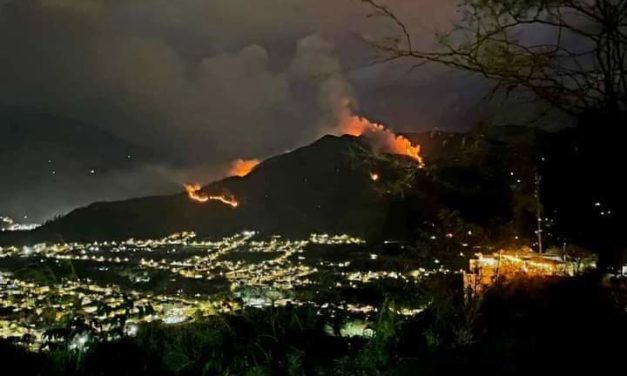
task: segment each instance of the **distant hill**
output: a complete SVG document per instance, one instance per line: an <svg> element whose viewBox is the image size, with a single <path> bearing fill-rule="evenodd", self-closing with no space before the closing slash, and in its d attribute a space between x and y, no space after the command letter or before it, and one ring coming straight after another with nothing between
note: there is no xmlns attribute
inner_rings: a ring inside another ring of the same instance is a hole
<svg viewBox="0 0 627 376"><path fill-rule="evenodd" d="M607 157L617 149L600 150L587 147L586 140L575 128L551 134L527 127L489 127L464 134L440 132L405 134L411 140L422 145L427 167L400 184L406 188L398 191L386 185L401 173L407 157L397 156L370 160L360 151L368 147L365 140L350 136L326 136L307 146L263 161L248 176L227 178L202 187L203 194L232 194L240 203L236 209L217 201L200 203L190 200L184 192L166 196L145 197L115 202L99 202L75 210L31 232L0 233L0 244L46 241L106 240L163 236L177 231L194 230L201 236L217 237L245 230L255 230L267 234L303 236L313 232L348 233L373 240L394 239L415 239L417 232L433 228L441 210L456 211L465 220L479 225L490 232L491 239L507 243L518 237L533 241L536 225L535 174L541 175L540 193L542 200L545 242L550 245L579 244L608 255L613 264L625 253L625 241L620 230L626 224L624 190L615 177L624 160ZM377 181L371 180L370 172L377 172L381 178Z"/></svg>
<svg viewBox="0 0 627 376"><path fill-rule="evenodd" d="M130 163L137 163L140 159L145 163L152 158L151 152L138 146L122 140L105 131L93 126L89 126L77 120L41 111L25 110L10 108L0 107L0 124L3 129L3 138L0 148L0 161L12 161L12 164L0 166L1 172L17 179L19 170L15 167L15 163L22 163L26 168L30 164L41 161L30 161L31 157L39 159L44 156L53 161L61 159L66 160L73 160L80 159L84 164L100 168L110 168L114 169L127 168ZM129 154L133 154L133 159L127 159Z"/></svg>
<svg viewBox="0 0 627 376"><path fill-rule="evenodd" d="M65 212L69 209L92 202L95 197L114 199L137 196L142 190L139 184L128 181L112 181L107 185L103 184L108 176L126 176L128 180L140 174L144 177L151 176L144 166L154 165L158 163L157 155L150 150L117 137L95 126L70 118L35 110L0 107L0 126L2 133L0 144L0 215L7 215L22 221L40 221L50 217L52 213ZM171 188L162 183L151 192L163 191L172 192ZM152 179L150 187L155 186L156 179Z"/></svg>
<svg viewBox="0 0 627 376"><path fill-rule="evenodd" d="M362 139L350 136L325 136L312 144L285 154L265 160L247 176L226 178L203 187L203 192L210 194L231 194L238 200L240 204L236 209L217 201L201 203L190 200L185 193L165 196L147 197L115 202L98 202L71 212L67 215L46 224L27 237L36 240L66 240L121 239L160 236L183 230L192 230L204 236L221 236L243 230L254 230L269 234L302 235L314 232L347 233L373 238L386 236L409 237L421 223L451 203L466 201L463 205L472 218L472 211L493 215L495 210L486 210L484 202L491 201L491 207L497 207L496 212L506 215L506 200L495 200L486 187L479 191L456 193L456 188L445 187L426 171L420 171L416 179L417 189L402 197L380 190L384 181L375 182L371 180L372 165L368 165L355 156L355 151L367 147ZM447 145L442 134L422 134L413 136L434 143L431 152L434 156ZM474 179L471 173L462 179ZM380 171L386 180L386 171ZM379 170L390 167L376 166ZM391 156L402 160L406 157Z"/></svg>
<svg viewBox="0 0 627 376"><path fill-rule="evenodd" d="M115 202L99 202L74 211L63 217L47 224L37 231L37 235L68 240L105 239L158 236L182 230L193 230L206 235L220 236L247 229L272 233L329 232L347 232L363 234L366 229L379 227L383 219L384 205L379 196L373 189L369 175L353 167L354 163L347 154L348 149L359 142L351 137L337 137L327 136L311 145L265 161L246 177L232 177L204 186L203 191L212 194L227 193L236 197L240 206L234 208L215 201L200 203L190 200L185 193L156 197L147 197Z"/></svg>

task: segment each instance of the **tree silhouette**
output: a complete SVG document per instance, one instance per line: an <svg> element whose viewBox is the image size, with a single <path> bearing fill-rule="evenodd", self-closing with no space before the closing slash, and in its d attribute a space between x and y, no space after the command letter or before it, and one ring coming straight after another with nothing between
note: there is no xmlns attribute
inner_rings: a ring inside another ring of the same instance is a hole
<svg viewBox="0 0 627 376"><path fill-rule="evenodd" d="M496 82L495 90L503 89L508 93L520 89L528 91L566 113L577 116L587 112L618 114L627 111L627 0L462 0L459 9L461 17L451 31L437 36L440 48L430 51L418 50L413 42L409 27L389 8L380 4L375 0L362 0L374 9L375 15L387 18L398 27L398 36L369 40L380 54L380 61L389 61L404 58L414 59L416 66L434 63L478 73Z"/></svg>
<svg viewBox="0 0 627 376"><path fill-rule="evenodd" d="M627 253L627 244L620 230L627 219L627 201L624 196L627 186L616 174L625 167L618 151L624 147L627 117L627 0L460 0L459 19L450 32L437 36L439 47L429 51L416 49L409 26L390 8L379 4L377 0L361 0L374 10L375 15L390 20L398 29L394 37L368 40L380 55L376 63L406 59L418 66L434 63L482 75L495 83L493 93L499 92L505 95L529 93L549 111L556 110L571 116L578 126L569 132L565 131L542 148L547 161L538 171L542 178L542 203L546 213L553 213L560 235L599 252L602 266L616 265ZM602 206L603 210L595 210L593 205Z"/></svg>

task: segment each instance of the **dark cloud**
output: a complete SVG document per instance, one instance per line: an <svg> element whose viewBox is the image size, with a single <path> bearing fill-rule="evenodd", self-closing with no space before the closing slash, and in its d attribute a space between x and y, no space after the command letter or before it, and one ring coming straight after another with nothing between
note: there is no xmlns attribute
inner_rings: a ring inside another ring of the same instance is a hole
<svg viewBox="0 0 627 376"><path fill-rule="evenodd" d="M173 191L185 178L206 181L220 176L230 161L236 158L263 157L302 145L333 125L335 94L348 93L364 113L401 130L417 130L439 125L452 126L475 110L460 104L480 91L477 81L432 68L404 76L404 65L351 69L366 64L373 55L361 38L393 34L394 27L384 19L367 17L371 10L358 0L177 0L2 0L0 6L0 107L60 115L115 137L117 144L148 151L151 157L130 165L118 165L96 176L82 176L89 170L87 154L57 157L57 165L79 165L51 182L31 170L46 172L48 155L59 149L72 148L73 141L27 150L0 153L0 157L32 161L22 166L4 159L5 171L12 168L14 184L0 184L0 210L15 215L30 213L38 219L90 201ZM416 2L394 0L389 2L412 28L417 44L430 47L434 29L445 29L454 16L452 0L431 0ZM113 143L104 143L97 147L112 150L98 161L105 167L117 150ZM72 190L76 182L85 182L79 195ZM6 128L0 118L0 137Z"/></svg>

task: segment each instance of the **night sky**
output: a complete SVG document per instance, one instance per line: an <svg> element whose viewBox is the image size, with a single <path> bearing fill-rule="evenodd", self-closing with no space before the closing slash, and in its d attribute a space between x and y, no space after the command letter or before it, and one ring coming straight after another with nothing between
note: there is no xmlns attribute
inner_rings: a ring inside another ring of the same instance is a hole
<svg viewBox="0 0 627 376"><path fill-rule="evenodd" d="M357 0L0 0L0 214L38 222L91 202L180 191L183 181L207 182L223 176L230 161L239 158L264 158L311 142L334 126L333 96L337 90L353 98L360 113L397 131L417 131L435 128L465 131L485 115L487 83L476 77L438 67L426 67L408 73L409 62L369 66L375 53L361 40L395 34L394 26L384 19L366 17L372 10ZM432 48L434 31L446 31L457 16L452 0L388 0L389 4L411 28L416 43L423 48Z"/></svg>

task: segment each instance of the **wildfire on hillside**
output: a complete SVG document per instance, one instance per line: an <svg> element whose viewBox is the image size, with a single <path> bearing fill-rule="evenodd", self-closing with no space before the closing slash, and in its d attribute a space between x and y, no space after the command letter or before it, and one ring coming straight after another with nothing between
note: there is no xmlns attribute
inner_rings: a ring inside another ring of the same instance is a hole
<svg viewBox="0 0 627 376"><path fill-rule="evenodd" d="M374 172L371 172L370 175L371 180L374 181L378 181L380 177L378 173Z"/></svg>
<svg viewBox="0 0 627 376"><path fill-rule="evenodd" d="M222 195L209 195L209 200L219 201L234 208L238 207L239 206L239 202L232 196Z"/></svg>
<svg viewBox="0 0 627 376"><path fill-rule="evenodd" d="M228 176L236 176L243 177L249 174L260 162L259 160L255 159L238 159L233 161L230 168Z"/></svg>
<svg viewBox="0 0 627 376"><path fill-rule="evenodd" d="M355 115L351 115L346 117L339 125L340 133L356 136L365 136L373 142L376 146L381 148L385 151L390 153L408 156L416 161L421 168L424 167L424 160L420 154L421 150L420 145L413 145L409 139L401 135L397 135L383 125L370 122L366 118Z"/></svg>
<svg viewBox="0 0 627 376"><path fill-rule="evenodd" d="M201 186L198 184L191 183L193 184L185 184L185 189L187 193L189 198L194 201L201 203L205 203L209 201L218 201L235 208L239 206L239 202L231 195L209 195L201 191Z"/></svg>

